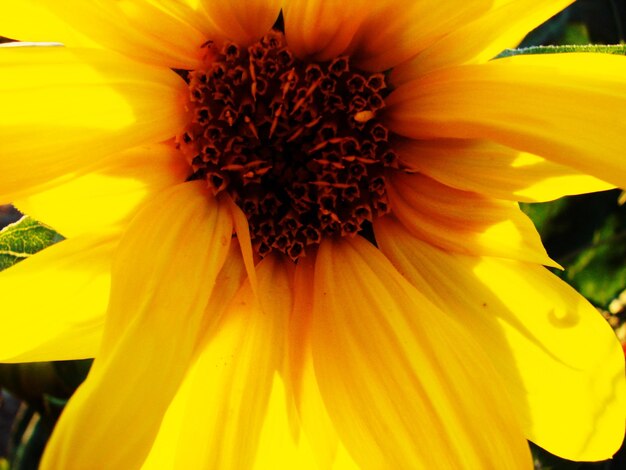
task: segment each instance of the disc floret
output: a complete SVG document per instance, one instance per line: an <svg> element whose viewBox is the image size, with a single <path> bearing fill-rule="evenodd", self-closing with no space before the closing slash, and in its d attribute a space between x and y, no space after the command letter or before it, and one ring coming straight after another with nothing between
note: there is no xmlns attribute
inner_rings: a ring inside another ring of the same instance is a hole
<svg viewBox="0 0 626 470"><path fill-rule="evenodd" d="M397 168L397 155L388 143L388 130L375 118L383 107L387 84L383 73L365 74L352 68L348 57L342 56L324 64L298 60L287 46L282 33L273 31L247 49L230 42L219 46L211 42L206 43L206 67L188 73L190 125L177 141L193 168L193 178L205 180L214 194L227 192L247 217L254 249L262 257L276 250L296 260L306 253L307 248L330 236L356 236L370 221L389 212L385 175L385 168Z"/></svg>

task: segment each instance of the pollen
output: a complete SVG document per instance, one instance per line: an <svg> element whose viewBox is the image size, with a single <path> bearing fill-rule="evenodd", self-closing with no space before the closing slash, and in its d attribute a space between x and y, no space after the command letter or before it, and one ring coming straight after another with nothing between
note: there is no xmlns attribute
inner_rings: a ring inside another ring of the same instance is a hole
<svg viewBox="0 0 626 470"><path fill-rule="evenodd" d="M206 56L205 67L184 75L189 86L188 109L191 118L189 126L176 140L191 165L194 179L203 179L214 194L227 193L247 216L254 251L262 258L275 250L285 254L295 261L326 237L354 236L367 229L368 224L389 211L385 172L398 167L397 157L388 140L388 131L376 117L383 107L387 89L385 74L367 74L352 68L348 57L338 57L329 62L317 63L298 60L289 49L281 32L273 31L247 49L231 42L219 46L210 42L204 45Z"/></svg>

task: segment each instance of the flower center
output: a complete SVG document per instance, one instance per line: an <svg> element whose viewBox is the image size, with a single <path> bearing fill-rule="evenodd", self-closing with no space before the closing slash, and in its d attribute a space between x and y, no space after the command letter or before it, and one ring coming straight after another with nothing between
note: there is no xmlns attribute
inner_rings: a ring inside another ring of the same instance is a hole
<svg viewBox="0 0 626 470"><path fill-rule="evenodd" d="M243 211L248 220L253 247L258 255L264 256L276 249L296 260L326 236L355 236L375 218L389 212L384 175L385 167L397 168L397 156L388 143L388 130L376 120L376 114L384 105L386 82L383 73L365 74L351 68L347 57L339 57L327 63L308 63L297 59L286 46L283 33L273 31L245 50L232 42L219 48L211 42L204 45L207 49L206 67L189 73L189 109L193 120L178 140L180 147L190 162L196 179L204 179L215 194L226 192Z"/></svg>

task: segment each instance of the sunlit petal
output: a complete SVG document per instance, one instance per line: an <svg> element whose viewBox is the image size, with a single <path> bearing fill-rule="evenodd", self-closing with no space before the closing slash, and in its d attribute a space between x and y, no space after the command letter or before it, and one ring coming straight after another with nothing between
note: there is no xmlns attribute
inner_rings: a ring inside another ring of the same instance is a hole
<svg viewBox="0 0 626 470"><path fill-rule="evenodd" d="M496 462L505 462L512 468L528 468L530 464L529 450L519 430L506 394L502 392L494 378L488 359L459 326L407 283L377 249L360 237L347 241L322 243L317 259L315 274L315 302L312 326L312 347L315 369L325 404L340 437L353 457L361 466L373 468L485 468ZM454 436L454 440L441 439L441 436ZM493 441L495 435L508 438Z"/></svg>
<svg viewBox="0 0 626 470"><path fill-rule="evenodd" d="M47 190L13 202L21 211L53 227L64 236L75 236L83 233L106 228L112 226L125 225L136 212L141 205L167 188L183 182L190 172L189 166L172 144L158 144L137 147L103 159L89 173L77 176L64 183ZM80 198L76 198L76 194L81 194Z"/></svg>
<svg viewBox="0 0 626 470"><path fill-rule="evenodd" d="M60 42L69 46L86 47L98 47L96 43L73 28L47 8L46 4L53 3L39 0L22 0L14 2L2 2L2 15L0 15L0 35L4 37L22 41L43 42Z"/></svg>
<svg viewBox="0 0 626 470"><path fill-rule="evenodd" d="M257 40L269 31L278 18L281 6L282 0L250 0L246 1L236 0L199 0L210 20L223 37L243 45L247 45Z"/></svg>
<svg viewBox="0 0 626 470"><path fill-rule="evenodd" d="M414 238L392 219L385 219L376 225L377 238L383 251L414 286L423 291L440 307L463 323L475 338L483 345L512 394L516 410L521 416L527 437L553 453L572 460L600 460L612 456L621 445L626 414L626 389L623 352L610 327L597 311L572 289L542 267L513 261L465 256L441 251Z"/></svg>
<svg viewBox="0 0 626 470"><path fill-rule="evenodd" d="M2 142L0 164L0 201L9 202L22 194L32 192L80 170L84 171L104 156L142 144L161 141L173 137L185 123L180 98L184 82L171 71L138 64L111 53L97 50L69 50L63 47L21 48L0 49L0 64L2 68L0 128L0 138Z"/></svg>
<svg viewBox="0 0 626 470"><path fill-rule="evenodd" d="M386 121L393 131L412 138L474 138L491 140L577 169L619 186L626 186L626 141L623 137L623 129L626 122L622 109L626 106L626 57L598 54L551 54L536 56L520 56L496 60L486 64L455 67L439 70L401 86L389 96Z"/></svg>
<svg viewBox="0 0 626 470"><path fill-rule="evenodd" d="M394 149L408 166L444 184L461 190L479 193L500 199L529 202L542 202L556 199L563 196L612 189L614 186L565 166L544 159L538 156L516 150L484 140L458 139L415 140L403 139L394 143Z"/></svg>
<svg viewBox="0 0 626 470"><path fill-rule="evenodd" d="M478 18L491 8L493 0L449 0L443 1L421 0L411 0L402 2L385 0L377 2L373 2L367 6L367 18L354 41L353 54L356 63L361 69L381 71L394 67L419 53L439 39L454 31L466 23Z"/></svg>
<svg viewBox="0 0 626 470"><path fill-rule="evenodd" d="M177 435L174 454L173 468L253 468L262 429L266 421L274 419L268 407L275 375L283 358L286 321L291 307L291 285L283 264L270 258L260 264L258 270L261 296L258 302L248 282L236 295L215 328L208 331L201 345L198 358L188 373L182 388L168 412L163 433L177 421L182 425L175 430ZM173 444L157 440L156 446ZM275 445L274 450L280 452L280 447Z"/></svg>
<svg viewBox="0 0 626 470"><path fill-rule="evenodd" d="M392 80L395 85L414 79L431 70L441 67L468 63L485 62L491 59L505 49L516 47L528 32L532 30L573 2L573 0L554 0L547 2L538 2L534 0L506 0L497 2L488 13L462 25L436 42L410 61L395 68L392 74Z"/></svg>
<svg viewBox="0 0 626 470"><path fill-rule="evenodd" d="M312 461L317 462L319 468L350 468L350 460L355 467L356 465L348 455L336 432L335 427L324 405L315 373L311 348L311 325L313 310L314 291L311 287L311 282L314 277L315 257L306 257L299 262L294 275L294 300L292 313L289 320L288 351L286 367L287 384L292 398L295 416L290 419L296 423L297 437L311 448L313 456Z"/></svg>
<svg viewBox="0 0 626 470"><path fill-rule="evenodd" d="M477 255L489 255L530 261L558 267L547 255L536 230L529 218L513 202L494 199L475 193L459 190L446 186L420 174L395 174L391 177L388 190L392 211L414 235L436 246L455 252Z"/></svg>
<svg viewBox="0 0 626 470"><path fill-rule="evenodd" d="M120 243L112 270L111 296L101 347L88 378L69 403L55 429L42 463L42 468L86 469L103 462L114 468L136 468L148 453L162 417L185 374L190 363L207 301L227 253L232 229L228 210L212 201L198 183L187 183L173 188L159 196L136 217ZM118 443L114 447L101 445L114 440Z"/></svg>
<svg viewBox="0 0 626 470"><path fill-rule="evenodd" d="M345 53L352 42L357 31L362 27L364 19L374 10L375 3L362 0L355 0L348 2L341 0L292 0L284 2L285 32L289 46L299 57L312 57L319 61L329 60Z"/></svg>
<svg viewBox="0 0 626 470"><path fill-rule="evenodd" d="M96 235L89 235L60 242L0 273L0 295L3 300L2 316L0 332L0 361L5 362L24 362L77 359L94 357L99 347L109 295L111 258L119 237L118 233L104 233Z"/></svg>
<svg viewBox="0 0 626 470"><path fill-rule="evenodd" d="M55 29L50 29L48 40L65 42L65 31L75 30L102 47L116 51L141 61L166 67L191 68L200 62L202 55L201 46L206 40L206 33L212 30L206 22L203 30L201 21L202 16L192 2L177 0L166 1L158 0L118 0L113 2L105 0L92 0L87 2L79 0L68 0L61 2L49 0L39 0L39 8L47 10L59 26ZM21 26L27 20L13 15L12 20L17 23L16 32L20 33L19 39L23 39L20 28L24 27L24 38L28 39L29 29L34 26ZM76 41L70 41L67 45L74 45Z"/></svg>

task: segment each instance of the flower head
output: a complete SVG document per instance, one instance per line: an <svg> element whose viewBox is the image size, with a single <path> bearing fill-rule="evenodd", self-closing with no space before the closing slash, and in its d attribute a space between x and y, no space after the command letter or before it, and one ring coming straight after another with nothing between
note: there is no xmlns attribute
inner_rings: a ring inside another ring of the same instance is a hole
<svg viewBox="0 0 626 470"><path fill-rule="evenodd" d="M623 353L610 328L588 303L541 266L552 265L531 222L520 211L515 201L539 201L626 185L623 151L626 58L580 54L490 59L572 1L354 1L268 0L240 1L144 0L51 2L32 0L5 5L0 34L26 41L58 41L63 47L1 47L3 117L0 191L5 201L58 229L68 239L0 274L1 292L41 291L20 300L20 316L3 315L0 356L5 362L96 357L90 375L67 406L44 456L43 468L396 468L531 468L527 439L570 459L595 460L610 457L622 441L626 413Z"/></svg>

